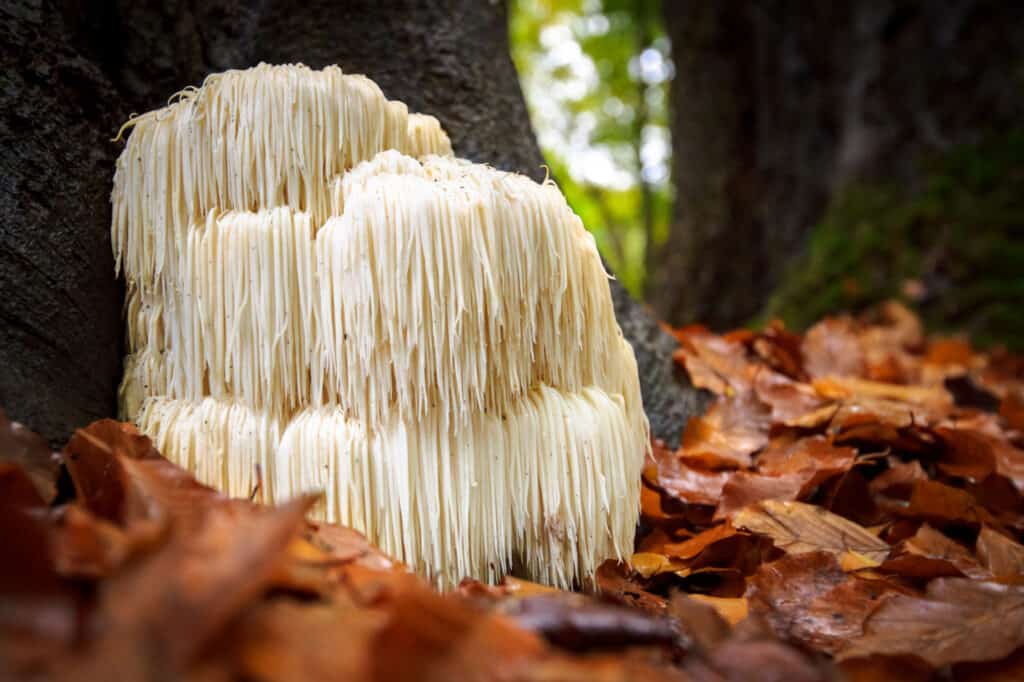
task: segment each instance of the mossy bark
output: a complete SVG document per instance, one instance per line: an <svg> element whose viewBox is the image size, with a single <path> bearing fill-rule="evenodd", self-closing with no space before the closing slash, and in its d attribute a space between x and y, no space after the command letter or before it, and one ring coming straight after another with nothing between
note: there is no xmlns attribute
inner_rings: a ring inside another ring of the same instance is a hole
<svg viewBox="0 0 1024 682"><path fill-rule="evenodd" d="M663 318L675 324L702 322L721 328L744 324L756 315L802 251L809 234L831 200L853 181L880 181L911 187L922 181L921 159L979 139L988 133L1017 127L1024 116L1024 5L993 0L934 2L927 0L841 0L817 3L794 0L735 0L727 3L682 0L662 2L676 72L670 91L676 209L669 240L654 257L652 303Z"/></svg>

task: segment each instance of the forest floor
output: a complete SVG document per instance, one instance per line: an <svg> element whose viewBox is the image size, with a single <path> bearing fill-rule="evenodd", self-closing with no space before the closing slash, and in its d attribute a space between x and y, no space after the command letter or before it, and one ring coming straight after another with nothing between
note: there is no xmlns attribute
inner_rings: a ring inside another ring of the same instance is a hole
<svg viewBox="0 0 1024 682"><path fill-rule="evenodd" d="M0 568L0 675L3 679L194 680L787 680L1020 680L1024 672L1024 360L999 350L981 353L960 339L926 337L917 318L898 304L887 304L869 316L826 318L801 336L772 323L762 330L717 335L699 327L672 330L682 345L676 358L696 385L718 396L705 415L692 419L677 451L655 443L642 480L642 513L636 551L627 565L607 561L585 593L569 593L511 578L495 587L468 580L454 593L439 594L346 528L304 521L311 498L272 508L223 497L164 459L131 426L107 420L78 431L59 456L29 431L0 417L0 533L5 545Z"/></svg>

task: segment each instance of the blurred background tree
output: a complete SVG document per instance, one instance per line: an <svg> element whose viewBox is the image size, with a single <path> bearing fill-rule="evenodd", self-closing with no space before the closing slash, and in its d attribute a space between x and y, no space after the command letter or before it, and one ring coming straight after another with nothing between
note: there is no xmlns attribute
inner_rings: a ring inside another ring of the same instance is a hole
<svg viewBox="0 0 1024 682"><path fill-rule="evenodd" d="M832 311L863 308L892 295L914 302L933 328L969 329L978 339L1024 345L1024 243L1024 154L1019 154L1024 117L1024 4L993 0L837 0L825 4L789 0L512 0L512 47L539 140L554 175L596 239L611 268L633 294L651 305L660 318L676 325L699 321L723 329L777 314L796 328Z"/></svg>
<svg viewBox="0 0 1024 682"><path fill-rule="evenodd" d="M634 297L644 298L652 246L665 240L671 213L670 146L668 123L668 86L672 68L658 0L515 0L511 17L512 50L542 150L570 203L596 237L599 248L612 269Z"/></svg>

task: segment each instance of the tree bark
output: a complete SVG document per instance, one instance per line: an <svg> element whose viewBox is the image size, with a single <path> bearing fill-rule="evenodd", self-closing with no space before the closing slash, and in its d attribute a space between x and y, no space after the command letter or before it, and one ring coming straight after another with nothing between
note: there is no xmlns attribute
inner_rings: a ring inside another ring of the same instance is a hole
<svg viewBox="0 0 1024 682"><path fill-rule="evenodd" d="M198 85L208 73L266 63L302 62L314 68L337 63L345 72L366 73L392 98L403 100L412 110L436 115L450 134L457 155L543 178L543 159L532 131L508 46L505 2L477 0L355 0L294 3L283 0L190 2L118 1L83 5L21 0L3 8L3 63L0 125L0 280L5 294L0 301L0 319L6 327L0 341L0 402L17 418L57 442L91 419L113 415L122 354L121 293L114 279L109 238L111 178L119 145L109 142L128 115L162 106L170 95L188 85ZM636 350L645 402L655 435L674 442L701 398L678 373L670 359L675 341L614 281L612 293L624 333Z"/></svg>
<svg viewBox="0 0 1024 682"><path fill-rule="evenodd" d="M941 3L924 0L841 0L815 3L796 0L679 0L662 4L676 72L670 91L674 183L677 189L675 216L667 245L657 254L651 302L664 320L677 324L699 321L721 328L743 324L758 312L803 245L831 198L852 180L878 180L910 185L921 181L921 158L959 143L977 141L984 133L1019 126L1024 112L1024 94L1018 73L1024 56L1024 5L993 0L962 0Z"/></svg>

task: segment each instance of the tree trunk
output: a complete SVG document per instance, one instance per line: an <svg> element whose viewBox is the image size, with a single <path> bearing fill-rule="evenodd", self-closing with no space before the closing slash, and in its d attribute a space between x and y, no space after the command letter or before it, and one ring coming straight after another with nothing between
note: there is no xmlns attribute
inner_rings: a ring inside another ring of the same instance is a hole
<svg viewBox="0 0 1024 682"><path fill-rule="evenodd" d="M662 3L676 70L670 93L676 211L668 242L658 255L651 300L663 319L676 324L698 321L722 328L743 324L759 312L833 196L852 180L880 180L905 184L919 182L921 158L959 143L977 141L985 132L1019 126L1024 112L1024 94L1018 74L1024 55L1024 5L991 0L936 2L925 0L842 0L818 3L795 0L680 0Z"/></svg>
<svg viewBox="0 0 1024 682"><path fill-rule="evenodd" d="M122 353L121 293L114 279L109 238L111 178L120 146L109 141L129 114L159 107L178 89L200 83L208 73L266 63L302 62L314 68L337 63L346 72L365 73L379 84L389 98L404 100L412 110L436 115L450 134L457 155L543 178L543 160L532 131L508 47L504 2L401 0L214 2L112 2L88 7L21 0L6 7L0 121L0 284L0 316L6 328L0 340L0 406L56 442L94 418L113 415ZM636 349L645 401L655 435L674 441L701 398L674 369L671 357L674 341L613 281L613 295L622 329Z"/></svg>

